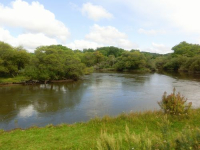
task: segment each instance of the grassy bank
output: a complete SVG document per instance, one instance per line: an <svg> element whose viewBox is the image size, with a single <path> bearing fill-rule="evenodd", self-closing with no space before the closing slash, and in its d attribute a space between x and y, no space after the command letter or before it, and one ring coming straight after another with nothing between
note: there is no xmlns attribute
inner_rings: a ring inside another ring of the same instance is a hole
<svg viewBox="0 0 200 150"><path fill-rule="evenodd" d="M5 78L0 78L0 85L13 84L21 83L26 81L30 79L24 76L15 76L17 77Z"/></svg>
<svg viewBox="0 0 200 150"><path fill-rule="evenodd" d="M84 150L97 149L127 149L174 149L178 147L178 149L200 149L200 109L193 109L190 114L184 117L180 116L176 116L164 115L161 111L138 113L122 114L115 118L108 117L108 116L101 119L99 118L94 119L86 123L77 123L72 125L62 124L57 126L49 125L45 127L41 128L34 127L29 129L25 130L18 129L10 131L0 131L0 149L4 150L15 149L65 149L69 150L76 149Z"/></svg>

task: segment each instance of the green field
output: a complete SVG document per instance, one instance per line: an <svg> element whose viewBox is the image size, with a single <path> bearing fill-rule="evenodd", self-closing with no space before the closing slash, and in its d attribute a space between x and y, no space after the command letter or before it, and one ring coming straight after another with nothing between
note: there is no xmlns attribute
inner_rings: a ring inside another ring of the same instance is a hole
<svg viewBox="0 0 200 150"><path fill-rule="evenodd" d="M0 149L2 150L19 149L23 150L56 149L61 149L74 150L78 149L82 150L99 149L126 149L124 150L133 149L150 149L154 150L167 149L171 150L174 149L186 149L184 150L193 149L200 149L200 109L192 109L189 115L180 116L176 116L166 115L159 111L150 111L142 113L137 112L128 114L122 114L118 116L113 118L106 116L102 118L96 118L85 123L78 123L70 125L66 124L62 124L57 126L49 125L42 128L34 127L24 130L20 129L16 129L11 131L0 131Z"/></svg>

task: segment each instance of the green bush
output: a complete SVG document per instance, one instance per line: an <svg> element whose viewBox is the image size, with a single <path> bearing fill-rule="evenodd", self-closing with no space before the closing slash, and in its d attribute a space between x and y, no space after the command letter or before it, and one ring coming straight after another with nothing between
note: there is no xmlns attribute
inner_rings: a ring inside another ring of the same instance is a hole
<svg viewBox="0 0 200 150"><path fill-rule="evenodd" d="M192 103L193 102L191 102L187 104L187 99L183 96L179 95L181 94L179 93L176 94L176 89L174 88L172 93L169 95L168 96L166 92L164 92L164 93L161 101L159 102L158 103L161 108L164 112L168 114L177 115L188 114L189 110L191 109Z"/></svg>

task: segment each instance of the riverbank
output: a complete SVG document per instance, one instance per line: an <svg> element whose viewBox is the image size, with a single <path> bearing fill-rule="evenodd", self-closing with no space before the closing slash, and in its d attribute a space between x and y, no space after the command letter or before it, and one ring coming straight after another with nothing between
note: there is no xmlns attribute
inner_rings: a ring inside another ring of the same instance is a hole
<svg viewBox="0 0 200 150"><path fill-rule="evenodd" d="M15 76L17 77L5 78L0 78L0 85L10 85L21 84L26 83L24 82L29 80L30 79L24 76Z"/></svg>
<svg viewBox="0 0 200 150"><path fill-rule="evenodd" d="M28 78L24 76L16 76L18 77L8 78L0 78L0 86L6 86L17 85L21 85L19 84L23 85L27 85L38 84L43 84L45 83L37 80L31 80ZM55 80L47 81L47 83L57 83L64 82L62 83L67 82L71 82L75 80L69 79L64 79L62 80Z"/></svg>
<svg viewBox="0 0 200 150"><path fill-rule="evenodd" d="M117 117L113 118L106 116L101 119L99 118L93 119L88 122L84 123L77 123L70 125L66 124L62 124L57 126L49 125L43 128L33 127L25 130L19 129L8 131L0 130L0 149L4 150L13 149L68 149L72 150L77 149L83 150L88 149L106 149L106 147L110 147L110 149L168 149L174 149L177 147L185 149L200 149L200 109L193 109L188 116L175 116L165 115L160 111L150 111L142 113L137 112L128 114L122 114Z"/></svg>

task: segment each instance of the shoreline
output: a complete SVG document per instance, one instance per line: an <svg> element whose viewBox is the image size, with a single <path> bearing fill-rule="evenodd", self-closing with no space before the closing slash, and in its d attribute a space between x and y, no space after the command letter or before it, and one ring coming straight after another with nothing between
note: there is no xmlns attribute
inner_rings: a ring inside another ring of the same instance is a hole
<svg viewBox="0 0 200 150"><path fill-rule="evenodd" d="M109 72L124 73L162 73L160 74L175 73L189 75L199 75L200 73L200 72L196 73L198 72L193 73L195 72L176 71L172 71L168 70L169 71L159 70L152 71L148 70L140 70L120 71L113 70L109 68L110 69L99 69L94 71L93 73L98 72L111 73ZM20 80L22 81L18 80L16 82L15 78L0 78L0 82L0 86L5 86L22 85L28 85L41 84L45 84L45 81L33 80ZM72 82L77 80L69 79L65 79L63 80L52 80L46 81L47 85L49 83L57 83ZM2 81L1 80L5 80L7 79L11 80L10 82ZM78 80L82 80L80 79L82 78L78 79ZM25 78L24 76L21 77ZM86 75L88 75L87 73Z"/></svg>
<svg viewBox="0 0 200 150"><path fill-rule="evenodd" d="M6 83L0 83L0 86L7 86L22 85L31 85L42 84L46 84L43 82L34 80L31 80L27 81L18 82ZM47 84L52 83L60 83L71 82L76 81L71 79L67 79L65 80L55 80L47 81L46 85Z"/></svg>
<svg viewBox="0 0 200 150"><path fill-rule="evenodd" d="M50 124L43 126L39 126L35 125L25 128L21 128L19 127L8 130L5 130L0 128L0 134L3 130L3 132L11 132L17 130L21 130L21 131L25 130L36 129L42 129L50 126L55 128L64 125L69 126L73 126L77 124L86 124L95 120L102 121L107 118L112 119L110 120L114 119L112 120L122 117L120 116L126 117L130 117L128 116L133 115L139 117L137 116L142 116L148 114L159 114L161 116L166 116L180 120L182 119L181 116L184 119L188 119L189 115L188 116L186 115L179 116L175 115L166 114L160 109L158 110L153 110L137 111L133 111L126 113L123 112L118 115L114 116L106 115L102 117L97 117L89 119L91 120L81 122L69 123L63 123L55 125L51 124ZM191 110L191 112L196 112L196 111L200 113L200 107L194 108L196 107L192 107ZM199 117L200 119L200 114ZM200 121L199 124L200 126Z"/></svg>
<svg viewBox="0 0 200 150"><path fill-rule="evenodd" d="M142 146L151 146L144 149L164 149L165 146L170 146L170 149L175 149L177 145L176 141L183 139L181 138L192 139L189 144L187 141L179 141L183 144L185 143L191 147L200 146L200 139L198 139L198 135L200 135L200 114L200 108L196 109L192 109L190 114L186 117L176 116L167 115L160 111L156 111L136 112L126 114L124 113L119 115L115 117L105 116L102 118L94 118L87 122L80 122L73 124L65 124L53 125L51 124L44 127L39 127L35 126L25 129L16 128L8 131L0 130L0 149L60 149L98 149L100 150L99 146L104 146L104 143L105 142L112 145L109 141L114 141L113 146L119 146L119 149L130 149L130 145L135 149L142 149L141 145ZM199 143L196 146L195 143ZM194 136L197 134L197 137ZM102 149L106 149L105 147Z"/></svg>

